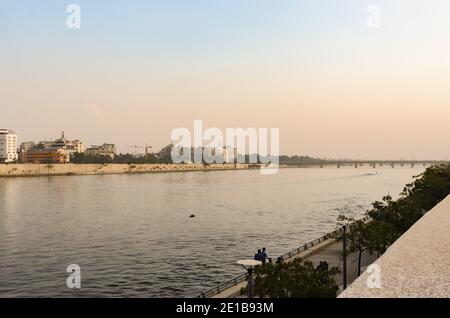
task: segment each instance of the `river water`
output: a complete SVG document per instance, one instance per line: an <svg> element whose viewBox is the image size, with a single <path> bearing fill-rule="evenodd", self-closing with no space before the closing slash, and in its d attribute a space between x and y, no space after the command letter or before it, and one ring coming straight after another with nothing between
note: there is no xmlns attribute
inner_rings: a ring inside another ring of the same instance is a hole
<svg viewBox="0 0 450 318"><path fill-rule="evenodd" d="M387 194L397 196L413 176L421 173L424 168L330 168L282 169L276 175L262 175L257 171L227 171L162 173L158 174L13 178L0 178L0 297L189 297L242 273L242 269L234 263L238 259L251 258L258 248L265 246L270 257L275 258L334 229L338 214L361 217L374 201ZM68 289L66 268L71 263L81 267L81 289Z"/></svg>

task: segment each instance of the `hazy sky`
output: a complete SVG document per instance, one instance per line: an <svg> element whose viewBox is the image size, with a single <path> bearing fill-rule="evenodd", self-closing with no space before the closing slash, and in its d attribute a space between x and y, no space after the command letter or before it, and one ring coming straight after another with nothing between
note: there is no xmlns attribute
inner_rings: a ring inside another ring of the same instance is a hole
<svg viewBox="0 0 450 318"><path fill-rule="evenodd" d="M450 159L450 2L446 0L388 0L384 1L342 0L176 0L141 1L81 0L65 1L0 0L0 127L15 129L21 141L55 138L64 130L68 138L78 138L89 144L115 142L123 152L128 145L149 143L157 149L169 143L171 131L177 127L193 128L193 119L201 119L207 127L280 127L281 153L340 158ZM68 29L66 8L72 2L81 6L81 30ZM367 28L367 6L373 2L381 8L381 29Z"/></svg>

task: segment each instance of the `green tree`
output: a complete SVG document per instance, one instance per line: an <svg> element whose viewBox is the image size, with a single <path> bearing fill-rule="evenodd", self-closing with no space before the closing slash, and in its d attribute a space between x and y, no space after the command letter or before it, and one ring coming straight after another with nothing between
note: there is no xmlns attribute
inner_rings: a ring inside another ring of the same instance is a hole
<svg viewBox="0 0 450 318"><path fill-rule="evenodd" d="M423 173L415 177L414 181L406 185L399 198L395 201L390 195L383 197L382 201L377 201L372 204L372 209L367 213L371 219L364 227L357 226L356 229L364 232L364 241L365 248L372 252L376 252L378 256L382 255L390 245L394 243L397 239L407 231L423 216L425 212L433 208L439 202L450 194L450 165L431 166ZM348 236L352 237L352 230Z"/></svg>
<svg viewBox="0 0 450 318"><path fill-rule="evenodd" d="M281 298L335 298L339 289L334 277L340 271L336 268L326 269L320 270L316 270L311 262L307 261L303 263L300 259L295 259L289 262L280 263L276 264L268 263L264 266L257 267L255 271L255 282L254 289L255 295L260 297ZM245 293L245 289L241 292Z"/></svg>
<svg viewBox="0 0 450 318"><path fill-rule="evenodd" d="M358 252L358 277L361 273L361 269L362 259L363 252L370 249L369 241L370 237L368 229L368 224L365 219L357 220L353 218L346 217L345 215L340 215L338 218L338 224L337 222L338 231L335 232L334 238L340 241L343 239L342 234L343 232L339 230L344 226L346 226L346 238L348 243L347 248L347 253Z"/></svg>
<svg viewBox="0 0 450 318"><path fill-rule="evenodd" d="M394 243L398 236L397 232L392 224L385 222L381 222L376 220L372 220L371 222L367 223L366 231L367 235L367 249L372 253L376 253L378 257L382 255L390 245Z"/></svg>

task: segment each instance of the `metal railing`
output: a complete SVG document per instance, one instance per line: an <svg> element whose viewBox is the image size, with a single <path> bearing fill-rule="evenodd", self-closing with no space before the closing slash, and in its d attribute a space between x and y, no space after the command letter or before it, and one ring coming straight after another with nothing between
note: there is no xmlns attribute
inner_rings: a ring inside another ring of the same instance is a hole
<svg viewBox="0 0 450 318"><path fill-rule="evenodd" d="M247 277L247 274L242 274L238 276L231 280L226 281L218 285L217 286L206 291L201 293L197 298L209 298L220 293L229 288L237 285L241 283L242 282L246 281Z"/></svg>
<svg viewBox="0 0 450 318"><path fill-rule="evenodd" d="M335 237L343 230L339 229L329 233L321 237L303 245L281 256L276 260L279 262L283 262L298 255L299 254L306 251L319 244ZM209 298L222 292L229 288L237 285L247 280L247 274L242 274L232 279L224 282L204 292L197 296L197 298ZM368 221L369 217L367 216L357 221Z"/></svg>

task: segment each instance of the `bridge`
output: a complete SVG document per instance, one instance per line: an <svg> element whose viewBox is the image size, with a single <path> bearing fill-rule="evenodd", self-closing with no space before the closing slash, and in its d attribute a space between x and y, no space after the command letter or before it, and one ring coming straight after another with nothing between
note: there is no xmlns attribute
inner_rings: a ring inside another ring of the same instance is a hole
<svg viewBox="0 0 450 318"><path fill-rule="evenodd" d="M346 167L352 167L356 168L363 167L370 167L374 168L381 167L389 167L395 168L396 166L405 167L409 167L413 168L417 166L421 166L425 167L429 166L446 164L450 164L450 161L424 160L327 160L314 164L297 164L291 166L319 166L323 168L327 166L336 166L337 168Z"/></svg>

